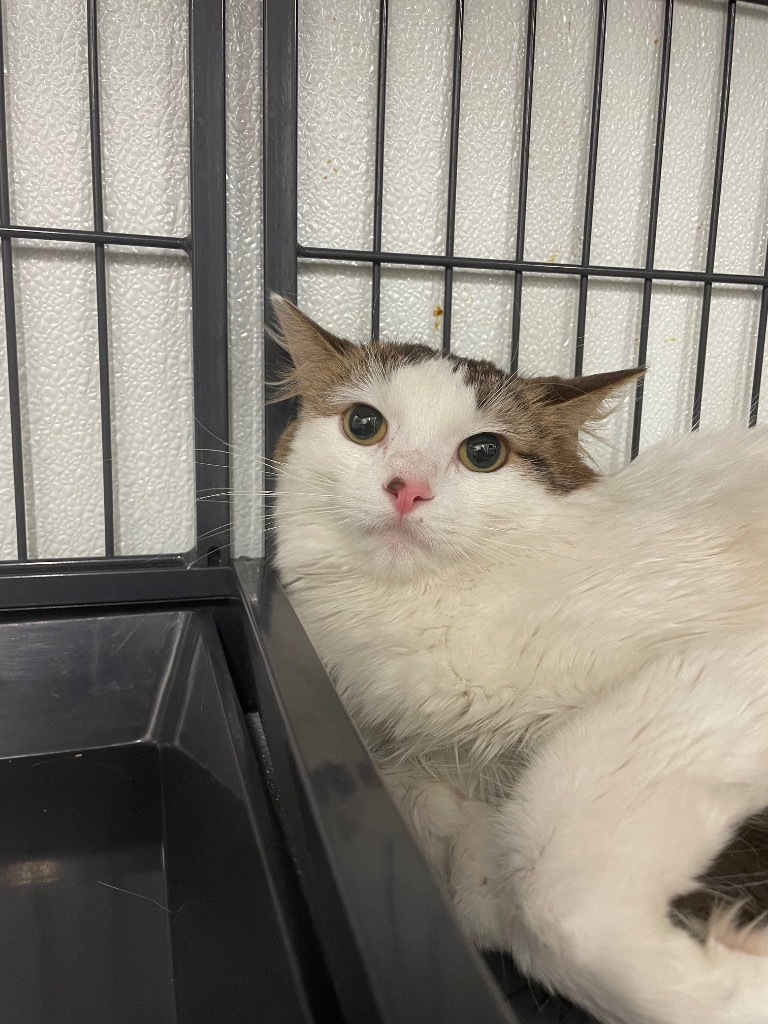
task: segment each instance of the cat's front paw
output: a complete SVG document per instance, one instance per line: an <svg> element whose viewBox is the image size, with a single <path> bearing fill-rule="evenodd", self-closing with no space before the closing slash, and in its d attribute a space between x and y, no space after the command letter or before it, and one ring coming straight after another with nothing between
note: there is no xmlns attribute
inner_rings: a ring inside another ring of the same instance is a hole
<svg viewBox="0 0 768 1024"><path fill-rule="evenodd" d="M419 832L428 833L437 838L452 839L461 831L466 819L466 805L474 803L454 786L443 782L428 782L418 786L413 792L413 818Z"/></svg>
<svg viewBox="0 0 768 1024"><path fill-rule="evenodd" d="M448 895L468 937L482 948L503 949L508 947L504 901L499 899L493 881L498 872L498 857L495 839L497 812L488 804L468 798L459 790L448 784L435 782L421 785L414 793L413 813L419 829L446 844L446 872Z"/></svg>

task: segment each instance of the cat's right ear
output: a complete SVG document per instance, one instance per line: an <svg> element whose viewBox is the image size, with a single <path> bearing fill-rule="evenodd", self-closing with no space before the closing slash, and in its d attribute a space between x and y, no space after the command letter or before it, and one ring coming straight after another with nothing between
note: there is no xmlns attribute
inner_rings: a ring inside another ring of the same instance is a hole
<svg viewBox="0 0 768 1024"><path fill-rule="evenodd" d="M282 296L273 293L270 297L273 313L278 329L272 336L289 353L300 378L307 374L312 374L326 365L329 359L340 359L351 354L355 345L328 332Z"/></svg>

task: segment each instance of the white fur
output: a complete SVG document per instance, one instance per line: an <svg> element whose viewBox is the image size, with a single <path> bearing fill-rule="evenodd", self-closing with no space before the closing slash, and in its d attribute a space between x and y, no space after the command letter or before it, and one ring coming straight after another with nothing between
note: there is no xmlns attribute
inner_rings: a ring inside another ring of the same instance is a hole
<svg viewBox="0 0 768 1024"><path fill-rule="evenodd" d="M534 473L513 462L493 474L470 473L455 456L461 439L497 427L477 411L473 394L447 361L436 360L399 370L338 398L375 405L389 420L385 442L367 448L348 441L335 417L302 419L278 481L278 569L306 629L416 829L467 930L480 945L509 948L529 974L574 999L611 1024L768 1024L768 957L761 939L718 941L716 928L705 945L669 921L668 902L688 890L745 818L768 804L768 433L698 435L648 453L624 472L566 496L549 494ZM383 485L394 475L427 477L435 495L399 526Z"/></svg>

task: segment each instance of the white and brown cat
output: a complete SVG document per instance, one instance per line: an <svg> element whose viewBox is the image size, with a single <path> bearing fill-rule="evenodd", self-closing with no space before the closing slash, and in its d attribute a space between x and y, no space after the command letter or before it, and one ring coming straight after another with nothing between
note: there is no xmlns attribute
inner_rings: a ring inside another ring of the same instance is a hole
<svg viewBox="0 0 768 1024"><path fill-rule="evenodd" d="M354 344L327 333L286 301L274 299L275 314L294 368L281 393L299 397L300 411L278 446L277 565L291 601L439 874L468 933L480 947L510 950L524 971L612 1024L768 1024L768 937L756 927L740 927L734 915L717 915L698 938L670 916L672 901L697 889L699 879L746 818L768 805L768 434L762 430L693 436L648 452L615 477L598 477L582 454L579 438L636 370L572 379L521 379L488 364L444 356L418 344Z"/></svg>

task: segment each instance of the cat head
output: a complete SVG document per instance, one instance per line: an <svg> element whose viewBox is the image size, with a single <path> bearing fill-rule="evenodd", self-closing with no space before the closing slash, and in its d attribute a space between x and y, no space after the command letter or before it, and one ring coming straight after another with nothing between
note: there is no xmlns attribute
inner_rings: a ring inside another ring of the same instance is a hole
<svg viewBox="0 0 768 1024"><path fill-rule="evenodd" d="M278 545L320 523L337 536L338 550L378 576L409 577L432 574L467 560L477 564L485 561L504 535L514 538L544 520L565 495L590 485L597 476L580 446L580 433L606 415L606 400L644 371L633 369L569 379L557 377L524 378L506 373L491 363L443 355L423 345L377 341L358 345L329 333L285 299L272 296L279 341L289 354L294 365L279 386L279 398L298 398L299 412L277 445L276 460L281 466L278 508Z"/></svg>

